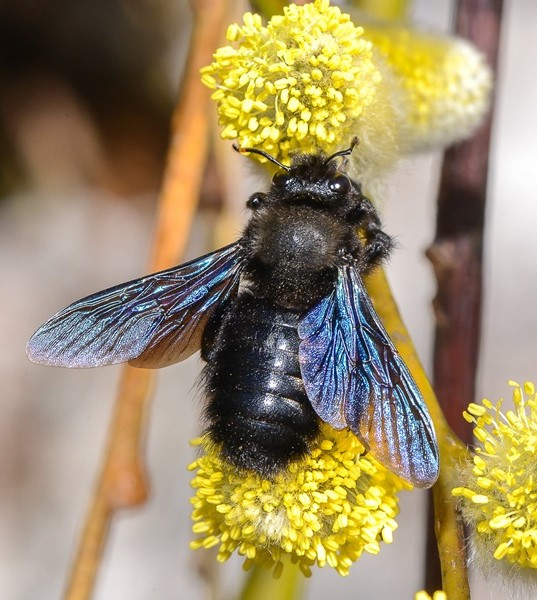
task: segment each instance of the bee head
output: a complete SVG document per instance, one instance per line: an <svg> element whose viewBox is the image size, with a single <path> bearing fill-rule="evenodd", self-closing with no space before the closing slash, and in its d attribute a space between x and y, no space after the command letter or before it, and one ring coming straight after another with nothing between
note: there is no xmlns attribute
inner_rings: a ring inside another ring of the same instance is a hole
<svg viewBox="0 0 537 600"><path fill-rule="evenodd" d="M346 174L339 169L335 159L341 156L348 156L359 141L355 136L349 148L337 152L329 156L322 153L310 154L298 154L294 157L290 166L282 164L274 157L264 151L253 148L240 148L234 144L235 149L242 153L257 153L281 168L274 176L268 194L254 194L249 200L247 206L254 210L262 206L291 205L310 205L314 207L325 207L340 206L344 203L349 193L357 188Z"/></svg>

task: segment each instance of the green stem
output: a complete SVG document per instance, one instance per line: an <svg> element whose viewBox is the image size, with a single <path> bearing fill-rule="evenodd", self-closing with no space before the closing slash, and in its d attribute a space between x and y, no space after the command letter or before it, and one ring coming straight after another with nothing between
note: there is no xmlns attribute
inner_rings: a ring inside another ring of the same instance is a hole
<svg viewBox="0 0 537 600"><path fill-rule="evenodd" d="M373 18L388 21L400 21L406 19L409 6L408 0L354 0L352 3L358 8Z"/></svg>
<svg viewBox="0 0 537 600"><path fill-rule="evenodd" d="M304 576L300 571L297 565L290 563L286 563L280 577L276 578L272 575L272 570L267 570L255 565L249 572L244 587L240 596L240 600L298 600L303 596L304 588Z"/></svg>
<svg viewBox="0 0 537 600"><path fill-rule="evenodd" d="M284 0L251 0L250 4L251 4L253 11L261 15L265 19L270 19L274 15L279 15L283 14L283 8L289 4L289 2Z"/></svg>
<svg viewBox="0 0 537 600"><path fill-rule="evenodd" d="M451 490L459 484L457 467L466 455L466 447L450 428L429 381L420 362L411 339L403 323L383 270L379 269L366 280L367 290L374 302L375 308L385 327L411 372L425 400L435 427L438 440L440 459L440 476L433 488L435 511L435 527L438 543L442 575L442 586L448 597L459 600L469 600L470 596L463 531Z"/></svg>

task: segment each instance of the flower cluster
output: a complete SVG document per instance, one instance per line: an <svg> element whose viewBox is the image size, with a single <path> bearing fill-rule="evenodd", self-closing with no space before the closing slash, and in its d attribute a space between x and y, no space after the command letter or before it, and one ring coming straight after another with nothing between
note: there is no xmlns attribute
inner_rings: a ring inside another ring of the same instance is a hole
<svg viewBox="0 0 537 600"><path fill-rule="evenodd" d="M435 35L403 27L390 27L378 28L367 26L364 37L371 41L387 62L396 80L395 84L401 87L405 95L404 101L405 109L403 124L405 130L400 139L401 151L417 151L433 147L444 146L468 137L482 121L489 108L492 85L492 74L482 54L469 43L459 38Z"/></svg>
<svg viewBox="0 0 537 600"><path fill-rule="evenodd" d="M190 544L195 548L218 546L218 560L224 562L236 551L246 557L245 568L257 564L280 572L286 559L297 563L304 574L309 575L313 565L334 567L341 575L347 575L350 567L364 551L373 554L379 553L381 542L390 543L397 525L395 518L398 512L397 492L408 486L368 455L363 457L364 447L349 430L337 431L325 425L322 434L309 455L303 461L291 464L287 471L270 482L253 473L240 472L221 458L217 449L205 437L195 441L205 453L189 467L196 472L192 482L195 493L193 500L193 531L201 537Z"/></svg>
<svg viewBox="0 0 537 600"><path fill-rule="evenodd" d="M259 15L247 13L243 17L244 25L230 25L226 37L233 44L219 49L214 55L214 63L202 69L202 81L214 91L212 97L216 102L224 139L238 139L240 145L262 149L286 163L293 152L315 152L322 150L329 154L348 144L358 134L361 144L361 154L379 163L393 162L396 151L396 122L393 105L389 100L390 92L385 87L381 73L374 63L371 43L363 39L363 28L354 26L348 15L330 5L328 0L316 0L303 6L290 5L285 8L283 16L274 16L264 27Z"/></svg>
<svg viewBox="0 0 537 600"><path fill-rule="evenodd" d="M527 382L522 386L514 382L509 382L513 387L513 399L516 410L500 411L502 401L495 404L483 399L482 404L471 404L465 414L466 420L475 424L474 433L480 444L476 449L473 460L464 473L463 486L455 488L451 493L461 498L461 508L464 516L476 532L475 540L476 549L481 548L480 556L492 556L525 567L537 568L537 486L536 467L537 445L537 397L533 383Z"/></svg>
<svg viewBox="0 0 537 600"><path fill-rule="evenodd" d="M392 164L401 153L447 144L469 135L481 121L488 108L491 85L491 73L482 56L469 44L458 39L431 35L400 27L362 27L353 23L350 16L325 0L317 0L304 6L288 5L281 16L273 16L265 27L259 15L245 13L242 25L232 24L226 33L230 44L216 51L213 62L202 69L202 80L214 93L223 139L237 139L240 145L264 150L286 164L294 152L323 152L330 154L347 146L355 135L360 138L360 150L352 155L351 173L363 183L370 180Z"/></svg>

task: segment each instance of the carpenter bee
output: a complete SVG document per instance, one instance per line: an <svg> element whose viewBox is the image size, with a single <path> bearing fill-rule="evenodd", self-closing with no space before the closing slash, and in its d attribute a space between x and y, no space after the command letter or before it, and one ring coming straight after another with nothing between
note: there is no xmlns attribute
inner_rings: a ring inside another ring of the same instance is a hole
<svg viewBox="0 0 537 600"><path fill-rule="evenodd" d="M77 301L55 315L37 330L26 346L29 359L45 365L72 367L93 367L126 362L136 367L157 368L177 363L199 350L206 364L202 377L206 396L207 433L229 463L241 468L271 479L291 463L304 457L320 432L321 420L336 429L350 428L374 457L402 478L419 487L430 487L438 476L438 451L433 425L417 385L377 316L362 279L388 256L393 245L390 237L382 231L378 214L357 183L340 170L337 159L350 154L357 140L351 146L328 157L321 153L296 155L288 167L259 149L234 147L241 152L258 153L279 166L267 193L254 193L246 203L251 215L242 237L232 244L187 263L104 290Z"/></svg>

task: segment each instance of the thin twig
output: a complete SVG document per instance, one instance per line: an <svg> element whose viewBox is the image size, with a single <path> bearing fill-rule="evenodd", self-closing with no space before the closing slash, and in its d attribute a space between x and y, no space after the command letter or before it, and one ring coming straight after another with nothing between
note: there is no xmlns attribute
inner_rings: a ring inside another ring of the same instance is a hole
<svg viewBox="0 0 537 600"><path fill-rule="evenodd" d="M173 118L170 146L159 205L150 270L157 271L172 265L184 251L194 213L196 209L201 179L207 153L209 93L200 83L199 68L210 62L212 54L218 43L227 2L223 0L194 0L192 4L194 15L194 26L182 89ZM142 444L146 428L145 414L147 410L155 372L125 366L117 395L116 408L110 428L108 445L100 477L88 515L65 595L66 600L85 600L91 597L104 549L111 520L116 510L140 505L148 496L148 486L141 458Z"/></svg>
<svg viewBox="0 0 537 600"><path fill-rule="evenodd" d="M408 366L426 402L436 430L440 453L440 476L433 489L436 512L436 528L440 549L440 556L443 578L443 589L449 598L460 600L469 600L470 595L465 557L462 529L450 490L458 484L457 466L466 452L466 447L451 430L418 357L410 337L402 321L384 272L379 269L368 278L366 282L368 291L374 302L375 308L402 357Z"/></svg>

